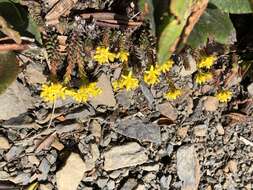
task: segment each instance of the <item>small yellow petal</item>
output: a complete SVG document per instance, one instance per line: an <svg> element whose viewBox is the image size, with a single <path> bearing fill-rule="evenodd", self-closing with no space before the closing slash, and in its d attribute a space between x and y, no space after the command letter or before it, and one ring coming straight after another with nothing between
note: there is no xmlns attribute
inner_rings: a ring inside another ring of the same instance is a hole
<svg viewBox="0 0 253 190"><path fill-rule="evenodd" d="M157 69L159 73L165 73L169 71L172 67L174 63L172 60L170 60L162 64L158 64L156 65L156 69Z"/></svg>
<svg viewBox="0 0 253 190"><path fill-rule="evenodd" d="M151 66L149 70L145 71L144 77L144 81L149 85L153 85L159 82L159 76L160 72L152 66Z"/></svg>
<svg viewBox="0 0 253 190"><path fill-rule="evenodd" d="M118 59L122 62L127 62L128 60L129 53L123 50L117 53L119 54L116 55L117 59Z"/></svg>
<svg viewBox="0 0 253 190"><path fill-rule="evenodd" d="M229 90L223 90L219 92L216 94L216 98L217 97L219 101L224 103L230 101L232 98L232 92Z"/></svg>
<svg viewBox="0 0 253 190"><path fill-rule="evenodd" d="M212 73L208 72L199 72L198 74L197 72L196 78L196 82L201 85L202 84L203 84L212 79L213 77Z"/></svg>
<svg viewBox="0 0 253 190"><path fill-rule="evenodd" d="M214 56L207 56L209 57L205 57L201 59L200 63L197 64L198 68L205 68L210 69L211 67L214 63L216 59L216 57Z"/></svg>
<svg viewBox="0 0 253 190"><path fill-rule="evenodd" d="M96 49L95 56L94 54L93 59L99 63L100 64L105 64L111 62L113 62L116 57L116 55L115 54L110 52L108 46L107 48L101 47L97 47Z"/></svg>
<svg viewBox="0 0 253 190"><path fill-rule="evenodd" d="M180 95L181 97L182 91L183 90L175 88L171 90L170 90L165 94L165 98L169 100L174 100L178 98Z"/></svg>
<svg viewBox="0 0 253 190"><path fill-rule="evenodd" d="M57 83L56 84L52 83L49 85L43 84L42 86L42 90L40 96L46 101L50 102L54 102L58 99L65 99L65 93L66 87L63 87L61 84Z"/></svg>

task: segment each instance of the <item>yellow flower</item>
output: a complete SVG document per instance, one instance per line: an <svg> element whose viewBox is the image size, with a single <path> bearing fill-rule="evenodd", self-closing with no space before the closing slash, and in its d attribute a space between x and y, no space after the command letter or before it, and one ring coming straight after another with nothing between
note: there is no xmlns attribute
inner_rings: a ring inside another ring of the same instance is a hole
<svg viewBox="0 0 253 190"><path fill-rule="evenodd" d="M168 91L165 95L165 98L168 100L174 100L178 98L180 95L181 97L182 91L181 89L173 88L173 89Z"/></svg>
<svg viewBox="0 0 253 190"><path fill-rule="evenodd" d="M118 89L123 89L124 88L124 84L122 79L118 80L116 80L112 82L112 86L115 91L120 90Z"/></svg>
<svg viewBox="0 0 253 190"><path fill-rule="evenodd" d="M102 91L98 86L97 88L97 83L95 82L91 82L93 83L88 84L86 88L86 90L88 94L90 97L94 97L99 95L103 92Z"/></svg>
<svg viewBox="0 0 253 190"><path fill-rule="evenodd" d="M117 53L116 58L120 60L122 62L127 62L128 60L129 53L126 51L121 51Z"/></svg>
<svg viewBox="0 0 253 190"><path fill-rule="evenodd" d="M232 97L232 92L229 90L223 90L219 92L216 94L216 98L217 97L219 101L224 103L230 101Z"/></svg>
<svg viewBox="0 0 253 190"><path fill-rule="evenodd" d="M101 89L97 87L97 85L96 81L85 86L80 87L77 91L70 89L71 90L66 90L65 93L66 95L70 96L76 101L80 103L86 103L90 97L94 97L97 96L102 93L102 91Z"/></svg>
<svg viewBox="0 0 253 190"><path fill-rule="evenodd" d="M172 67L174 63L172 60L170 60L165 63L161 64L157 64L156 67L156 68L159 72L160 73L165 73L169 71Z"/></svg>
<svg viewBox="0 0 253 190"><path fill-rule="evenodd" d="M50 85L45 85L47 84L42 85L42 90L40 96L46 101L51 102L55 102L57 99L62 98L60 99L65 99L65 91L66 87L64 87L60 84L56 83L58 84L51 83Z"/></svg>
<svg viewBox="0 0 253 190"><path fill-rule="evenodd" d="M152 66L151 67L147 72L146 70L144 76L144 80L147 84L151 85L155 84L159 82L159 77L158 79L159 75L159 71Z"/></svg>
<svg viewBox="0 0 253 190"><path fill-rule="evenodd" d="M112 86L115 91L118 91L116 90L120 89L120 84L122 83L118 80L116 80L112 82Z"/></svg>
<svg viewBox="0 0 253 190"><path fill-rule="evenodd" d="M198 68L205 68L210 69L211 67L214 63L216 59L216 57L214 56L207 56L209 57L205 57L201 59L200 63L198 63Z"/></svg>
<svg viewBox="0 0 253 190"><path fill-rule="evenodd" d="M65 95L72 97L73 96L76 94L76 91L72 89L66 89L65 91Z"/></svg>
<svg viewBox="0 0 253 190"><path fill-rule="evenodd" d="M212 73L208 72L201 72L197 73L196 77L196 81L198 84L202 84L212 79L213 77Z"/></svg>
<svg viewBox="0 0 253 190"><path fill-rule="evenodd" d="M76 101L80 103L83 102L81 103L86 103L88 100L89 94L88 96L87 89L85 86L83 86L79 88L76 92L72 92L71 97Z"/></svg>
<svg viewBox="0 0 253 190"><path fill-rule="evenodd" d="M136 89L138 87L139 83L138 79L136 79L136 78L132 76L132 71L130 71L127 76L124 76L123 74L122 79L122 83L124 87L125 87L127 91Z"/></svg>
<svg viewBox="0 0 253 190"><path fill-rule="evenodd" d="M110 63L109 62L109 61L113 62L116 57L116 55L115 54L110 52L108 46L107 48L101 47L97 47L96 50L94 57L93 57L95 61L96 61L100 64Z"/></svg>

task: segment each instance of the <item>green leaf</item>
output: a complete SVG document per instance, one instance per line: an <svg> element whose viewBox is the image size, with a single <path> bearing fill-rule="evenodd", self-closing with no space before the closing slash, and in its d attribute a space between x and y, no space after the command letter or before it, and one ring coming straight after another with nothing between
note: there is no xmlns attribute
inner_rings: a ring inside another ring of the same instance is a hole
<svg viewBox="0 0 253 190"><path fill-rule="evenodd" d="M29 16L28 20L29 18L28 24L27 31L34 35L36 41L40 43L41 44L42 44L42 40L41 33L39 30L39 28L35 21Z"/></svg>
<svg viewBox="0 0 253 190"><path fill-rule="evenodd" d="M18 72L18 64L16 58L16 56L14 52L0 52L0 94L16 79Z"/></svg>
<svg viewBox="0 0 253 190"><path fill-rule="evenodd" d="M253 12L252 5L250 1L251 0L210 0L209 2L217 6L218 8L227 13L238 14L252 13Z"/></svg>
<svg viewBox="0 0 253 190"><path fill-rule="evenodd" d="M41 34L37 25L33 20L28 14L27 10L21 5L17 3L13 3L15 2L13 1L18 2L18 0L0 0L0 10L1 16L3 16L8 23L12 26L13 26L14 30L18 31L21 35L26 36L32 37L34 36L37 42L38 41L41 45L42 41L41 38Z"/></svg>
<svg viewBox="0 0 253 190"><path fill-rule="evenodd" d="M150 24L151 30L154 36L156 33L156 27L154 15L154 9L153 0L139 0L138 3L139 8L140 10L144 15L146 20L149 20Z"/></svg>
<svg viewBox="0 0 253 190"><path fill-rule="evenodd" d="M207 8L203 15L201 16L199 21L198 22L195 26L188 39L187 44L188 44L194 48L196 48L202 45L205 45L209 36L213 36L216 41L223 44L227 44L229 42L229 38L232 33L236 31L235 30L231 21L228 14L223 12L222 12L218 9Z"/></svg>
<svg viewBox="0 0 253 190"><path fill-rule="evenodd" d="M183 29L184 25L182 24L178 24L177 20L175 19L172 21L171 21L163 31L159 41L158 48L158 63L162 64L163 63L167 61L171 55L170 49L175 42L175 41L180 35Z"/></svg>
<svg viewBox="0 0 253 190"><path fill-rule="evenodd" d="M191 0L186 1L184 0L172 0L171 3L171 11L176 17L169 22L163 30L159 39L158 48L158 63L162 64L168 60L173 52L172 48L175 43L179 38L182 32L187 21L187 19L190 14L192 4Z"/></svg>
<svg viewBox="0 0 253 190"><path fill-rule="evenodd" d="M14 31L15 30L20 32L25 30L27 26L27 14L25 10L24 9L22 13L21 6L18 4L13 3L12 1L4 0L0 0L0 10L1 16L3 16L8 23L14 27Z"/></svg>

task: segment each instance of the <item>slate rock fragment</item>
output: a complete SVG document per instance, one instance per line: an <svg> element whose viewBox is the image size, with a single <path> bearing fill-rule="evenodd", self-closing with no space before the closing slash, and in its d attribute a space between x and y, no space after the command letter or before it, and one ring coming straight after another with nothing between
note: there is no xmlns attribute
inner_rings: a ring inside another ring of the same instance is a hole
<svg viewBox="0 0 253 190"><path fill-rule="evenodd" d="M146 124L141 121L140 119L136 118L125 118L127 119L120 120L120 121L116 123L115 130L116 132L121 134L122 135L142 141L157 143L161 143L161 135L160 128L157 124L149 123Z"/></svg>
<svg viewBox="0 0 253 190"><path fill-rule="evenodd" d="M178 115L177 110L169 103L171 102L166 102L158 105L158 109L161 114L165 116L169 119L173 121L175 121L177 119Z"/></svg>
<svg viewBox="0 0 253 190"><path fill-rule="evenodd" d="M9 162L19 157L19 155L23 152L25 147L21 146L12 146L10 150L5 154L5 159Z"/></svg>
<svg viewBox="0 0 253 190"><path fill-rule="evenodd" d="M10 148L10 145L8 139L3 136L0 136L0 149L5 149L5 150Z"/></svg>
<svg viewBox="0 0 253 190"><path fill-rule="evenodd" d="M67 160L65 165L64 166L61 170L57 171L56 176L56 181L58 190L76 190L83 177L85 170L86 172L86 167L84 162L80 157L79 155L75 153L71 153Z"/></svg>
<svg viewBox="0 0 253 190"><path fill-rule="evenodd" d="M177 173L180 179L183 183L182 188L182 190L197 190L198 188L199 183L200 179L200 168L195 149L193 145L189 146L183 146L178 149L177 154Z"/></svg>
<svg viewBox="0 0 253 190"><path fill-rule="evenodd" d="M117 146L112 147L111 149L104 153L104 155L103 155L105 159L104 164L104 170L109 171L132 166L140 165L144 163L148 160L148 156L145 153L145 149L135 142L132 142L125 145Z"/></svg>
<svg viewBox="0 0 253 190"><path fill-rule="evenodd" d="M114 107L116 104L116 99L115 99L113 91L110 80L109 79L106 74L102 74L98 79L97 85L102 91L103 92L99 95L91 99L91 104L95 107L99 105L103 105L111 107Z"/></svg>
<svg viewBox="0 0 253 190"><path fill-rule="evenodd" d="M21 84L18 82L16 81L12 83L12 84L4 93L0 95L0 120L7 120L11 118L16 117L23 113L27 112L28 109L33 107L34 102L34 98L32 97L30 92Z"/></svg>

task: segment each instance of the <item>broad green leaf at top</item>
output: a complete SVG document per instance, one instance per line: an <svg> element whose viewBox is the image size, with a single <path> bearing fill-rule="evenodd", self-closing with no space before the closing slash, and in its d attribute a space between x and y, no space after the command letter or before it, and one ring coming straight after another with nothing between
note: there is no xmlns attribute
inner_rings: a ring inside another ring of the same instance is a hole
<svg viewBox="0 0 253 190"><path fill-rule="evenodd" d="M202 45L205 45L207 41L208 37L212 36L214 39L216 41L223 44L228 44L229 42L229 38L232 33L236 31L235 30L231 21L228 14L223 12L220 10L216 8L207 8L203 15L200 18L198 22L195 26L188 39L187 44L194 48L197 48Z"/></svg>
<svg viewBox="0 0 253 190"><path fill-rule="evenodd" d="M160 36L158 46L158 64L162 64L169 60L176 42L178 41L187 21L187 19L191 12L192 0L186 0L188 1L182 0L172 0L170 6L171 11L175 16L175 18L170 20L170 21L165 27Z"/></svg>
<svg viewBox="0 0 253 190"><path fill-rule="evenodd" d="M15 3L19 1L17 0L0 0L0 14L13 28L15 30L21 34L19 35L25 36L32 37L32 34L38 42L41 43L41 35L38 27L31 17L30 17L26 8L18 3Z"/></svg>
<svg viewBox="0 0 253 190"><path fill-rule="evenodd" d="M253 11L253 5L251 1L252 0L210 0L209 2L213 4L218 7L218 8L224 12L228 13L237 14L241 14L252 13Z"/></svg>

